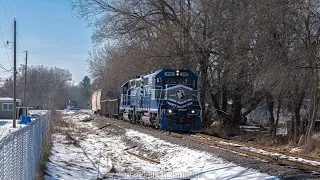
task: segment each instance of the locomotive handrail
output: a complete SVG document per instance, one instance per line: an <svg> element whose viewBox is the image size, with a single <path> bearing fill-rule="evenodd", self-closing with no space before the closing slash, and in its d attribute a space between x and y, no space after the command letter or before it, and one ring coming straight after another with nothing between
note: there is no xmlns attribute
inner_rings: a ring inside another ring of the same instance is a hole
<svg viewBox="0 0 320 180"><path fill-rule="evenodd" d="M202 107L201 103L199 99L200 96L196 96L197 98L198 103L200 107L200 116L201 122L203 120L202 117Z"/></svg>
<svg viewBox="0 0 320 180"><path fill-rule="evenodd" d="M158 106L158 110L159 108L159 104L160 106L160 111L161 113L161 107L164 100L164 99L165 98L161 98L163 90L165 90L161 87L163 86L157 86L155 87L160 87L161 93L160 91L160 96ZM161 105L160 105L160 101L161 101ZM162 99L162 101L160 100Z"/></svg>

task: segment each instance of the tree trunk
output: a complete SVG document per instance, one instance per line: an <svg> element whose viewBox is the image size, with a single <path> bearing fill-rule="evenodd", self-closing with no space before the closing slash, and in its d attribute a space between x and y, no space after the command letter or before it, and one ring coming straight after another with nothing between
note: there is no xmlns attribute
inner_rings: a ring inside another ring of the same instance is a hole
<svg viewBox="0 0 320 180"><path fill-rule="evenodd" d="M242 116L241 115L241 111L242 107L241 102L241 96L237 94L234 96L233 111L233 118L231 119L230 126L231 129L235 131L233 132L236 134L238 134L239 126Z"/></svg>
<svg viewBox="0 0 320 180"><path fill-rule="evenodd" d="M301 124L300 118L301 120L300 111L301 107L303 103L303 100L305 96L305 92L303 92L298 94L298 97L294 98L292 105L292 109L293 119L291 128L292 126L291 133L291 138L290 138L293 145L296 145L298 142L298 137L299 137L301 133L300 128L300 122Z"/></svg>
<svg viewBox="0 0 320 180"><path fill-rule="evenodd" d="M270 117L269 120L269 125L270 127L269 132L270 136L272 136L274 131L275 131L275 120L273 111L274 107L274 101L272 96L269 92L268 95L266 97L267 104Z"/></svg>
<svg viewBox="0 0 320 180"><path fill-rule="evenodd" d="M311 103L310 114L307 128L306 137L306 141L309 141L311 139L312 133L314 130L315 125L315 121L317 117L318 102L317 98L318 94L318 87L317 76L317 72L316 74L317 69L313 69L315 70L312 70L313 80L314 81L312 89L312 98Z"/></svg>
<svg viewBox="0 0 320 180"><path fill-rule="evenodd" d="M222 110L223 112L227 112L227 100L228 102L227 98L227 94L226 89L223 84L222 91Z"/></svg>
<svg viewBox="0 0 320 180"><path fill-rule="evenodd" d="M276 116L276 120L274 130L272 133L272 137L275 137L276 135L277 130L278 126L280 113L281 107L281 101L279 97L278 101L277 112Z"/></svg>
<svg viewBox="0 0 320 180"><path fill-rule="evenodd" d="M200 92L200 98L202 109L203 126L204 125L206 125L208 120L207 117L209 109L206 108L206 98L207 90L209 85L207 76L208 74L208 67L209 57L208 53L204 52L203 51L201 55L200 66L200 76L199 80Z"/></svg>

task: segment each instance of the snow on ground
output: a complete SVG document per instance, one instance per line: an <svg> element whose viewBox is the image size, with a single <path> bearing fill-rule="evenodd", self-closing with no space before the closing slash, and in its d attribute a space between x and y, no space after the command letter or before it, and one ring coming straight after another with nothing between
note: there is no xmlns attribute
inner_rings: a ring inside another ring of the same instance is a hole
<svg viewBox="0 0 320 180"><path fill-rule="evenodd" d="M47 110L29 110L29 114L32 115L43 115L47 113L49 111Z"/></svg>
<svg viewBox="0 0 320 180"><path fill-rule="evenodd" d="M9 134L22 128L26 126L25 124L19 124L19 120L16 121L17 125L16 123L16 128L13 128L13 120L11 119L1 119L0 122L0 140L7 136Z"/></svg>
<svg viewBox="0 0 320 180"><path fill-rule="evenodd" d="M179 174L179 173L187 175L186 177L193 177L199 179L276 179L276 177L268 177L268 175L259 173L253 170L249 170L231 163L226 162L222 159L208 153L190 149L169 143L159 139L146 134L131 130L127 130L126 135L130 138L134 140L138 139L137 142L143 144L144 148L146 148L152 151L156 151L162 155L160 158L161 166L160 164L157 170L160 174L169 174L173 172L173 174Z"/></svg>
<svg viewBox="0 0 320 180"><path fill-rule="evenodd" d="M287 135L288 134L288 130L286 126L282 127L278 127L277 130L276 134L279 135Z"/></svg>
<svg viewBox="0 0 320 180"><path fill-rule="evenodd" d="M66 113L63 119L73 125L68 128L54 134L53 142L52 153L47 164L47 174L46 179L95 179L101 176L105 178L117 177L121 179L143 179L147 178L158 179L186 178L187 177L195 179L279 179L276 177L270 177L269 175L260 173L254 170L248 169L241 167L217 157L215 155L200 151L190 149L170 143L147 134L113 125L100 129L94 125L94 122L82 122L79 117L85 117L88 112L80 112L72 114ZM127 152L142 154L146 157L160 160L160 164L154 163L140 159ZM71 140L65 133L66 131L70 132L74 132L72 136L77 139L79 143Z"/></svg>
<svg viewBox="0 0 320 180"><path fill-rule="evenodd" d="M9 134L22 128L28 126L25 124L19 124L20 120L18 118L16 121L16 128L13 128L13 120L11 119L0 119L0 140L7 136ZM31 116L31 121L35 120L33 115L35 115L39 116L43 115L49 111L46 110L31 110L33 111L29 111L29 112Z"/></svg>

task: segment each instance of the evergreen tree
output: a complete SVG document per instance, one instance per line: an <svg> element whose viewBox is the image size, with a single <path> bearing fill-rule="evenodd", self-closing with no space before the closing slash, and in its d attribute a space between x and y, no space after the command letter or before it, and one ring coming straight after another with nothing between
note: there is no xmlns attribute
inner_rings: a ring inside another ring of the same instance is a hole
<svg viewBox="0 0 320 180"><path fill-rule="evenodd" d="M90 98L91 95L90 92L91 81L89 77L87 76L85 76L82 81L81 81L79 85L80 89L80 94L81 96L80 101L81 106L86 107Z"/></svg>

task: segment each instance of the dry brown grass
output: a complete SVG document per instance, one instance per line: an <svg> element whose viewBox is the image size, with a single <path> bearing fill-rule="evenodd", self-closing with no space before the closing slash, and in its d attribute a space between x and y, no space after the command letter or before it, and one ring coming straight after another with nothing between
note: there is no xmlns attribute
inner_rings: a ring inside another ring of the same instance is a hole
<svg viewBox="0 0 320 180"><path fill-rule="evenodd" d="M238 133L238 129L235 129L228 125L226 125L222 123L217 123L209 127L202 129L201 133L207 134L210 135L217 136L215 137L227 138L227 139L233 136Z"/></svg>
<svg viewBox="0 0 320 180"><path fill-rule="evenodd" d="M230 139L242 142L250 143L267 147L271 147L277 149L288 151L290 150L290 146L288 146L288 140L287 136L279 135L275 137L271 137L266 133L262 131L249 132L245 131L241 131L239 135L238 133L235 137L236 131L226 127L220 123L216 123L208 128L203 129L201 132L205 134L211 135L227 139Z"/></svg>
<svg viewBox="0 0 320 180"><path fill-rule="evenodd" d="M48 131L46 138L43 139L41 146L40 155L40 159L39 166L36 170L35 176L35 180L43 180L44 178L46 168L46 164L48 160L48 158L51 154L52 138L53 130L52 125L53 127L53 122L56 116L56 112L55 111L51 111L51 118Z"/></svg>
<svg viewBox="0 0 320 180"><path fill-rule="evenodd" d="M309 140L306 144L301 147L301 153L309 156L314 157L320 158L320 141L318 140L313 139Z"/></svg>

